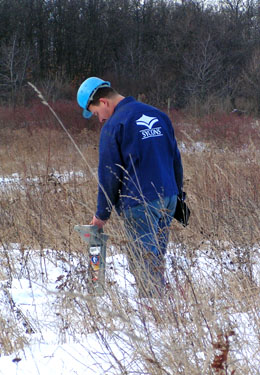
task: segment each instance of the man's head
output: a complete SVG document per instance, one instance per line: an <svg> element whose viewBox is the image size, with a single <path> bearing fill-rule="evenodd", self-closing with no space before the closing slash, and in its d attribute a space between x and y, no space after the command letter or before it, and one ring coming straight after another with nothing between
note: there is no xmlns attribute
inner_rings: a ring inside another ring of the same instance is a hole
<svg viewBox="0 0 260 375"><path fill-rule="evenodd" d="M110 85L110 82L106 81L96 77L90 77L83 82L80 87L77 94L77 100L79 105L84 108L83 115L86 118L90 118L93 114L98 117L100 122L103 122L109 118L113 113L114 109L117 104L123 97L116 92Z"/></svg>
<svg viewBox="0 0 260 375"><path fill-rule="evenodd" d="M115 105L115 101L118 96L118 94L113 88L109 87L105 87L98 89L93 97L93 99L89 102L88 109L93 115L98 117L98 118L101 123L105 121L109 118L110 118L114 111Z"/></svg>

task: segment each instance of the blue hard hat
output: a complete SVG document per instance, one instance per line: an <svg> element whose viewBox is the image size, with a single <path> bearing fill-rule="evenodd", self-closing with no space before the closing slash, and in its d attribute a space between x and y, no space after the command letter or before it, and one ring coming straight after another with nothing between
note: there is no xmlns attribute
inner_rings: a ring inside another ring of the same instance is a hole
<svg viewBox="0 0 260 375"><path fill-rule="evenodd" d="M93 114L87 109L90 102L93 98L97 90L102 87L109 87L111 86L110 82L102 80L102 79L95 77L90 77L83 82L79 88L77 94L77 101L80 107L84 108L83 113L83 117L86 118L90 118Z"/></svg>

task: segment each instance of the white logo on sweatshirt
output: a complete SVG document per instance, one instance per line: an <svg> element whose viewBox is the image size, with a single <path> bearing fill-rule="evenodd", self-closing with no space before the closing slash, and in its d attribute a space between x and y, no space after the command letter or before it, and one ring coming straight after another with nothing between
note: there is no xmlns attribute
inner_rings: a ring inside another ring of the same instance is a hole
<svg viewBox="0 0 260 375"><path fill-rule="evenodd" d="M144 115L142 115L137 121L136 119L136 124L140 126L145 126L149 129L143 129L139 131L142 133L142 140L145 139L152 137L164 136L163 135L161 131L161 127L153 128L152 129L153 125L159 121L156 117L152 117Z"/></svg>
<svg viewBox="0 0 260 375"><path fill-rule="evenodd" d="M136 124L141 126L145 126L149 128L150 129L151 129L153 125L157 122L158 122L158 119L156 117L152 117L144 115L142 115L137 121L136 119Z"/></svg>
<svg viewBox="0 0 260 375"><path fill-rule="evenodd" d="M140 131L142 134L142 139L146 139L152 137L156 137L164 135L161 132L161 127L156 127L158 128L146 129Z"/></svg>

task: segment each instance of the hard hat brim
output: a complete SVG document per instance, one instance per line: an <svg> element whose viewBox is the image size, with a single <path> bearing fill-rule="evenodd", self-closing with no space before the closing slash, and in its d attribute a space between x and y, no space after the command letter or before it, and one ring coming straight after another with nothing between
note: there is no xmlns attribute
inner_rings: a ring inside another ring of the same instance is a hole
<svg viewBox="0 0 260 375"><path fill-rule="evenodd" d="M92 113L88 110L84 109L83 112L83 117L87 119L89 119L92 115Z"/></svg>

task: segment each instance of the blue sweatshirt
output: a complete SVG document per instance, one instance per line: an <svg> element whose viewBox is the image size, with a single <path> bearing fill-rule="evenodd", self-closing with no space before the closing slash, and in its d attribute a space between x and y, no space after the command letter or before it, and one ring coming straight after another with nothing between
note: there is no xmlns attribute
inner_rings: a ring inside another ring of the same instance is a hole
<svg viewBox="0 0 260 375"><path fill-rule="evenodd" d="M99 166L98 170L99 186L96 216L102 220L108 220L113 206L119 214L125 209L163 197L168 197L179 194L182 188L183 180L183 171L180 153L178 149L171 121L166 114L154 107L137 101L132 97L126 97L116 106L113 114L106 122L101 130L99 149Z"/></svg>

